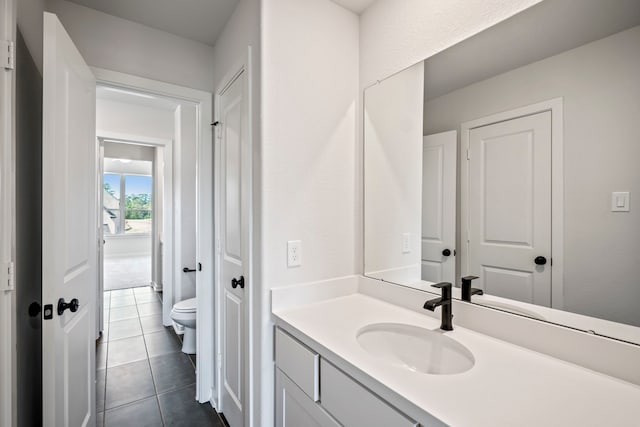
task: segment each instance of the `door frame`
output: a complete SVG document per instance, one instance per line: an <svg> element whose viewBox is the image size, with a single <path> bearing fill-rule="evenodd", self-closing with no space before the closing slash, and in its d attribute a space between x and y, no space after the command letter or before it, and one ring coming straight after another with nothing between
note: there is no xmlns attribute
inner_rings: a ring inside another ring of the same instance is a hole
<svg viewBox="0 0 640 427"><path fill-rule="evenodd" d="M214 122L220 122L220 101L222 95L241 74L245 73L247 122L249 128L247 134L249 148L249 175L246 179L249 185L249 197L248 242L243 242L247 247L247 258L246 262L248 273L245 277L246 283L245 287L244 318L245 339L244 372L245 399L243 413L244 425L248 426L255 403L252 388L254 383L253 360L253 345L254 329L252 319L254 311L254 292L253 237L253 140L252 123L253 115L252 111L253 95L251 86L252 76L252 47L248 46L246 57L243 61L230 68L216 89L214 97ZM222 374L224 352L223 343L224 320L223 311L223 285L220 274L222 262L220 237L222 232L220 221L221 216L220 203L221 199L222 165L219 127L214 132L214 199L215 279L216 323L216 345L219 350L216 367L217 385L217 402L213 405L223 413L225 408L221 408L223 388L223 372Z"/></svg>
<svg viewBox="0 0 640 427"><path fill-rule="evenodd" d="M10 426L15 421L16 387L15 369L17 356L14 337L16 313L15 308L15 294L9 282L9 269L14 260L15 234L15 181L14 177L15 153L15 70L7 70L1 67L0 72L0 233L0 425ZM17 0L0 0L0 40L16 41L16 30Z"/></svg>
<svg viewBox="0 0 640 427"><path fill-rule="evenodd" d="M468 271L468 244L469 222L468 208L469 202L469 167L468 154L471 130L477 128L543 112L550 111L552 116L551 123L552 153L551 170L552 175L551 202L552 206L551 221L551 245L552 261L551 284L551 308L563 310L564 304L563 298L564 256L564 186L563 137L564 133L563 120L563 97L548 100L505 111L462 123L460 131L461 139L460 161L461 181L461 254L461 275L466 275Z"/></svg>
<svg viewBox="0 0 640 427"><path fill-rule="evenodd" d="M198 125L196 149L197 165L197 184L196 201L197 207L196 254L197 260L203 264L203 270L196 273L197 311L196 327L197 345L196 398L200 403L211 402L215 392L214 385L215 360L213 311L214 291L212 286L214 269L206 266L214 266L212 225L198 219L214 218L211 198L213 183L213 159L205 154L211 151L212 139L211 121L212 113L212 94L208 92L105 69L92 67L97 84L137 91L184 101L196 104ZM175 271L162 274L165 281L170 278L172 286L162 287L165 298L173 299L173 279L175 275ZM170 314L171 308L163 304L163 320L166 326L171 324ZM173 156L173 148L165 150L165 163L168 156ZM164 218L169 215L173 218L173 213L165 209ZM174 259L168 261L163 260L163 265L174 264ZM140 138L136 137L132 142L144 142ZM165 188L165 198L172 188ZM164 240L170 238L174 236L163 236Z"/></svg>

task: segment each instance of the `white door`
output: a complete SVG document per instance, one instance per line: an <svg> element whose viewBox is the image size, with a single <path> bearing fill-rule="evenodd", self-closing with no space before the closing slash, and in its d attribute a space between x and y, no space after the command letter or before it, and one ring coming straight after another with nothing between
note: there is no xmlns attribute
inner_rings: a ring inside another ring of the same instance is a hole
<svg viewBox="0 0 640 427"><path fill-rule="evenodd" d="M45 12L44 20L43 95L43 178L42 271L43 328L42 333L43 355L43 412L44 426L95 426L95 309L97 247L96 242L96 188L95 79L55 15ZM67 303L77 300L80 307L67 309L59 315L62 299Z"/></svg>
<svg viewBox="0 0 640 427"><path fill-rule="evenodd" d="M449 131L424 137L423 141L422 196L422 249L421 274L422 280L434 282L447 282L454 283L455 279L456 210L457 145L457 131Z"/></svg>
<svg viewBox="0 0 640 427"><path fill-rule="evenodd" d="M222 410L231 427L244 427L244 414L247 395L246 343L248 338L247 294L247 287L250 283L248 258L249 248L250 179L250 145L246 96L246 78L244 70L232 81L220 95L219 104L221 177L220 184L220 232L222 303Z"/></svg>
<svg viewBox="0 0 640 427"><path fill-rule="evenodd" d="M551 298L551 111L531 115L471 129L469 135L468 250L468 274L480 276L476 285L489 294L550 307Z"/></svg>

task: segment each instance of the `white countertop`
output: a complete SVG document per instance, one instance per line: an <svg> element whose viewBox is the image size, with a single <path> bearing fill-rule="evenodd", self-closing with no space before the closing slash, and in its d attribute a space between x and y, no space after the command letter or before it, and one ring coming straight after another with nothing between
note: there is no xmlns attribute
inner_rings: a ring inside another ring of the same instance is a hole
<svg viewBox="0 0 640 427"><path fill-rule="evenodd" d="M384 386L398 396L451 426L495 427L500 426L640 426L640 387L630 383L589 370L582 367L456 326L454 316L454 330L445 334L466 346L475 356L475 366L465 373L453 375L432 375L413 372L392 365L373 356L360 347L356 339L357 330L367 325L384 322L401 323L432 329L439 329L439 320L359 293L274 311L276 323L287 329L300 332L331 354L320 354L330 359L337 358Z"/></svg>

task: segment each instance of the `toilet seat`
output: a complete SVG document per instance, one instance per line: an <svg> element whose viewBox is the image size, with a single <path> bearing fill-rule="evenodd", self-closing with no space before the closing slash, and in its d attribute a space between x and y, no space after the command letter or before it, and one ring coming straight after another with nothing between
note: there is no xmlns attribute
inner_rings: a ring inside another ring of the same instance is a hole
<svg viewBox="0 0 640 427"><path fill-rule="evenodd" d="M196 311L196 298L191 298L179 302L174 305L173 307L173 311L177 313L195 313Z"/></svg>

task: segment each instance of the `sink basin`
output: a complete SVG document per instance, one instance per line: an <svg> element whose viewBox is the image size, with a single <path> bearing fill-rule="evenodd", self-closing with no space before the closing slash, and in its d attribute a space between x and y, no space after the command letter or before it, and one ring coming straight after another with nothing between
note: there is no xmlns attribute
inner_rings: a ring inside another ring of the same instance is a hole
<svg viewBox="0 0 640 427"><path fill-rule="evenodd" d="M443 334L441 330L431 330L410 325L393 323L380 323L366 326L359 330L357 334L357 340L361 347L377 358L384 360L395 366L421 373L439 375L449 375L462 373L474 367L475 360L472 354L465 346Z"/></svg>

